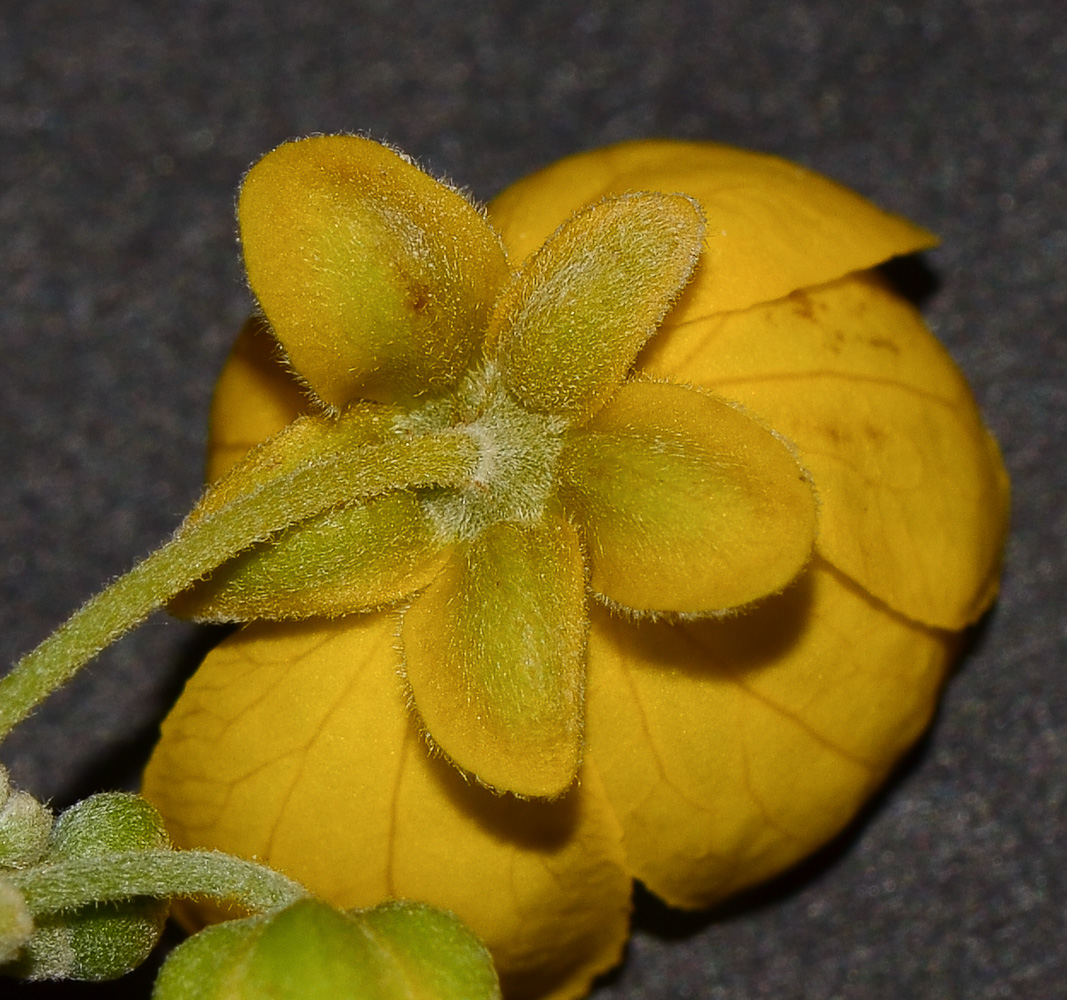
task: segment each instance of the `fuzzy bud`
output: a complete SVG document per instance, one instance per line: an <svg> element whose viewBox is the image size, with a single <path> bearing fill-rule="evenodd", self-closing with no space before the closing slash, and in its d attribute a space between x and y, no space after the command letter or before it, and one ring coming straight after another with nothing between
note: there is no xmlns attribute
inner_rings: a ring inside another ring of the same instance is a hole
<svg viewBox="0 0 1067 1000"><path fill-rule="evenodd" d="M369 910L341 912L318 900L304 899L278 912L212 926L191 938L172 953L157 979L153 1000L255 1000L268 996L275 1000L334 1000L338 997L359 997L365 1000L500 1000L498 981L486 948L454 916L421 904L391 902Z"/></svg>
<svg viewBox="0 0 1067 1000"><path fill-rule="evenodd" d="M0 769L0 868L24 868L39 862L46 852L54 816L49 809L26 792L11 789L6 772Z"/></svg>
<svg viewBox="0 0 1067 1000"><path fill-rule="evenodd" d="M11 972L28 979L49 979L110 980L125 974L141 964L157 943L169 909L168 901L136 896L126 901L86 906L73 911L48 914L38 920L36 930ZM165 848L170 845L157 811L139 796L122 793L99 793L75 805L60 815L52 831L47 862L58 862L99 856L104 866L110 853Z"/></svg>

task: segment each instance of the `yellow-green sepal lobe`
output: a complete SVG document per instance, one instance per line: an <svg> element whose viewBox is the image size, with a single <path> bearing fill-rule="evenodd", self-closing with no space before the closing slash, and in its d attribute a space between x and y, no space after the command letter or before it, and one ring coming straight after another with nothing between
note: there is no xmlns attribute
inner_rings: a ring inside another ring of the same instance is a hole
<svg viewBox="0 0 1067 1000"><path fill-rule="evenodd" d="M418 713L435 744L457 765L491 788L525 796L550 797L563 793L575 778L581 751L586 624L583 559L576 532L563 517L547 515L538 523L498 522L458 548L441 573L406 612L402 632L406 674Z"/></svg>
<svg viewBox="0 0 1067 1000"><path fill-rule="evenodd" d="M237 207L241 239L250 286L293 365L320 400L337 409L358 398L390 402L444 390L465 370L484 333L490 307L509 272L500 239L473 204L384 145L355 136L317 136L282 145L258 162L245 177Z"/></svg>
<svg viewBox="0 0 1067 1000"><path fill-rule="evenodd" d="M182 617L205 621L244 621L256 618L279 619L342 615L394 603L429 583L441 566L445 551L415 492L398 490L338 509L327 511L286 530L278 538L243 552L172 603L170 610Z"/></svg>
<svg viewBox="0 0 1067 1000"><path fill-rule="evenodd" d="M689 278L701 250L705 223L698 204L686 196L654 193L636 193L603 200L566 221L528 261L503 294L494 314L488 342L497 342L504 382L516 397L532 409L579 417L593 411L622 380L641 346L650 337Z"/></svg>
<svg viewBox="0 0 1067 1000"><path fill-rule="evenodd" d="M456 917L437 908L418 903L394 900L366 909L348 911L348 916L374 938L388 942L388 948L401 966L410 991L402 995L417 1000L494 1000L500 996L500 987L487 949Z"/></svg>
<svg viewBox="0 0 1067 1000"><path fill-rule="evenodd" d="M737 607L784 589L810 558L816 531L816 503L811 485L787 445L739 409L711 395L671 383L628 382L591 421L573 434L560 460L561 497L581 526L591 566L592 590L627 608L647 612L711 613Z"/></svg>
<svg viewBox="0 0 1067 1000"><path fill-rule="evenodd" d="M254 916L249 918L228 920L210 927L185 940L171 952L158 975L153 988L152 1000L220 1000L224 996L237 1000L240 996L232 982L266 921L265 916Z"/></svg>

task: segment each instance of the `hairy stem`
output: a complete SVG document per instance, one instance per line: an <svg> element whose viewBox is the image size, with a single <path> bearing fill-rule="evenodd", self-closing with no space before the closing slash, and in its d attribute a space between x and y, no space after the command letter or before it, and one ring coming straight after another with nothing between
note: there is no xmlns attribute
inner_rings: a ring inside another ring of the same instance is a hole
<svg viewBox="0 0 1067 1000"><path fill-rule="evenodd" d="M468 478L476 460L476 447L469 437L456 433L404 435L354 448L344 447L350 432L339 432L331 447L320 447L298 462L279 461L279 473L272 476L269 469L254 480L255 487L237 495L209 513L190 518L168 542L89 601L0 680L0 740L54 690L66 682L95 655L172 598L242 550L267 539L291 525L342 504L398 488L431 485L457 485ZM256 469L266 468L261 459Z"/></svg>
<svg viewBox="0 0 1067 1000"><path fill-rule="evenodd" d="M160 898L206 896L222 901L234 902L253 912L268 912L282 907L310 894L301 885L266 867L218 852L159 850L121 852L104 856L75 859L5 874L6 879L20 891L31 913L35 916L96 903L122 900L137 896Z"/></svg>

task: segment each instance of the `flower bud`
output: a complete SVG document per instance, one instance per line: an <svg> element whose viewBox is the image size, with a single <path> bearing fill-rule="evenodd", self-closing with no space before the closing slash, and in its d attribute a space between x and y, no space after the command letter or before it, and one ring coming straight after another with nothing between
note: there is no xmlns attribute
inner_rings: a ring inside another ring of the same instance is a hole
<svg viewBox="0 0 1067 1000"><path fill-rule="evenodd" d="M358 997L362 1000L493 1000L500 997L498 981L486 948L454 916L421 904L391 902L369 910L341 912L318 900L304 899L276 913L220 924L196 934L173 952L157 978L153 1000L257 1000L268 995L273 1000L334 1000L338 997Z"/></svg>
<svg viewBox="0 0 1067 1000"><path fill-rule="evenodd" d="M170 846L161 818L156 809L140 796L128 793L111 792L96 794L72 806L59 816L52 832L50 851L50 861L89 857L124 851L162 849Z"/></svg>
<svg viewBox="0 0 1067 1000"><path fill-rule="evenodd" d="M48 914L37 921L37 928L12 971L25 979L52 979L109 980L125 974L142 963L159 939L169 908L169 901L137 896L127 901L86 906L73 911ZM54 862L99 856L105 866L109 854L134 850L167 848L169 843L157 811L139 796L123 793L99 793L75 805L60 815L52 831L47 861Z"/></svg>
<svg viewBox="0 0 1067 1000"><path fill-rule="evenodd" d="M32 865L42 858L46 851L53 820L52 812L28 793L11 789L6 771L0 768L0 868L22 868Z"/></svg>

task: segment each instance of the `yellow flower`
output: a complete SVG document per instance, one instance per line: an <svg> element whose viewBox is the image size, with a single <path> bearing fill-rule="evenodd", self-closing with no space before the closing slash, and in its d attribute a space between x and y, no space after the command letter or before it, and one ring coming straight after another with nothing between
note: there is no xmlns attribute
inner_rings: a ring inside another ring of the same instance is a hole
<svg viewBox="0 0 1067 1000"><path fill-rule="evenodd" d="M242 188L238 215L250 281L279 341L325 413L293 421L276 439L251 453L192 515L193 522L237 492L254 493L268 465L309 459L329 465L337 449L366 448L366 460L392 468L394 447L464 442L472 460L458 486L426 486L417 462L380 494L332 509L237 557L183 599L180 608L196 617L227 620L349 615L409 597L400 637L404 676L427 735L460 767L496 790L546 798L564 793L576 776L581 753L587 628L586 590L633 613L719 614L783 589L809 560L815 532L815 495L788 446L739 409L695 388L662 381L623 381L635 358L687 281L700 254L704 225L699 207L686 196L636 192L602 199L567 220L513 276L497 232L471 204L386 148L364 139L335 135L284 145L251 170Z"/></svg>
<svg viewBox="0 0 1067 1000"><path fill-rule="evenodd" d="M785 868L839 831L928 722L960 630L993 599L1007 515L1007 478L963 379L916 314L868 268L933 244L929 234L795 165L706 143L638 142L570 158L517 184L488 207L517 272L512 278L492 231L462 198L366 140L332 137L283 146L251 171L238 208L250 283L304 390L272 356L262 321L248 325L220 382L212 422L212 477L304 412L325 426L322 405L375 416L374 443L398 434L464 432L477 441L476 475L457 487L398 489L298 528L235 562L183 599L183 610L218 617L341 616L249 625L209 655L168 720L144 782L178 846L216 847L269 862L346 909L401 895L453 910L490 945L507 997L576 997L618 959L626 937L632 877L675 906L701 907ZM426 750L424 735L480 782L550 800L495 795ZM243 458L227 481L246 489L270 462ZM762 599L742 615L703 616ZM486 476L488 455L513 472Z"/></svg>

